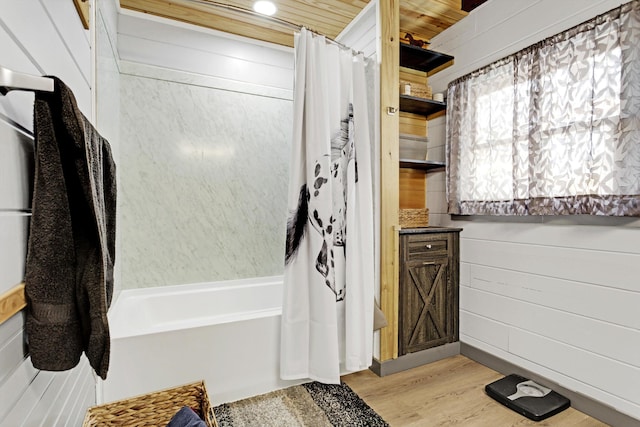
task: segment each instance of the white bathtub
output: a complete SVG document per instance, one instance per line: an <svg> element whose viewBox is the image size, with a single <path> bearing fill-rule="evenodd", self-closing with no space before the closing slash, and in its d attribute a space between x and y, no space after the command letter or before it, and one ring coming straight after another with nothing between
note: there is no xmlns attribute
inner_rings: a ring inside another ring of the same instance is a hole
<svg viewBox="0 0 640 427"><path fill-rule="evenodd" d="M271 277L121 291L109 314L111 338L111 361L107 379L100 385L102 394L101 402L107 402L204 379L214 405L233 401L299 383L279 380L280 327L282 294L282 276Z"/></svg>

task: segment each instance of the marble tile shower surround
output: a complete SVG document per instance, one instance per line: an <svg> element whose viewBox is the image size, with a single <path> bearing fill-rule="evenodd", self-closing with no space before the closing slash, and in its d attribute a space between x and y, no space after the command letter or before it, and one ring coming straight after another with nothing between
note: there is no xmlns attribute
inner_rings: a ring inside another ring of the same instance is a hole
<svg viewBox="0 0 640 427"><path fill-rule="evenodd" d="M292 114L292 101L151 78L121 74L121 146L119 172L121 192L122 287L127 288L159 286L276 275L282 274Z"/></svg>

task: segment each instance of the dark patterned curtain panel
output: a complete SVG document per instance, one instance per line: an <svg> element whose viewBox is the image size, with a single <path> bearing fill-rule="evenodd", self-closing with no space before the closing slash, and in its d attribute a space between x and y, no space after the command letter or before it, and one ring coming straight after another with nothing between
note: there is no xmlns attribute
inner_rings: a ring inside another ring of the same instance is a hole
<svg viewBox="0 0 640 427"><path fill-rule="evenodd" d="M452 82L448 89L447 124L447 193L449 213L467 215L572 215L577 214L627 216L640 216L640 0L635 0L562 33L558 34Z"/></svg>

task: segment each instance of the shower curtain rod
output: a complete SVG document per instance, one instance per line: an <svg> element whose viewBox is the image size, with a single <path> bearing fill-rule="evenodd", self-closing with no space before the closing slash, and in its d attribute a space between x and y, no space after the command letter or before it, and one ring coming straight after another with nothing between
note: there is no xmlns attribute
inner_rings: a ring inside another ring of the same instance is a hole
<svg viewBox="0 0 640 427"><path fill-rule="evenodd" d="M271 21L294 30L299 31L303 28L305 28L309 31L319 36L323 36L328 42L336 45L345 50L350 50L359 54L364 52L354 50L354 49L325 35L310 29L303 25L299 25L283 19L271 16L264 15L249 9L237 6L221 3L216 1L200 0L186 0L187 2L200 4L203 5L215 7L249 15L265 20Z"/></svg>
<svg viewBox="0 0 640 427"><path fill-rule="evenodd" d="M53 79L46 77L36 76L11 70L0 65L0 94L5 95L12 90L24 90L39 91L54 92L54 83Z"/></svg>

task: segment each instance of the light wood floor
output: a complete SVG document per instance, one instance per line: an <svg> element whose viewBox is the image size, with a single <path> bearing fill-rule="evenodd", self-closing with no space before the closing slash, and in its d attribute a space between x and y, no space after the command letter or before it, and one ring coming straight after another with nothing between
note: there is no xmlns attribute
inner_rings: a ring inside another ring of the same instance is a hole
<svg viewBox="0 0 640 427"><path fill-rule="evenodd" d="M350 387L393 427L418 426L423 427L456 426L465 427L507 427L511 426L578 427L606 427L607 425L571 408L540 422L531 421L503 406L485 394L484 386L504 376L463 356L459 355L416 368L391 375L380 377L368 370L348 375L342 378Z"/></svg>

